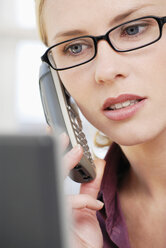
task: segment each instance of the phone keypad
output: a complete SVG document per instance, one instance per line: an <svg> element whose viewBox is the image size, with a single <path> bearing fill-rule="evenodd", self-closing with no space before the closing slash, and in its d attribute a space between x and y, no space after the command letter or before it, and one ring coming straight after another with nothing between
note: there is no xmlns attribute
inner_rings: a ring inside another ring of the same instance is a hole
<svg viewBox="0 0 166 248"><path fill-rule="evenodd" d="M71 106L68 106L68 110L69 114L72 124L74 132L76 136L77 141L82 147L84 151L84 155L93 163L93 162L90 151L89 152L89 147L87 142L86 137L82 130L82 124L80 119L79 116L78 117L72 109Z"/></svg>

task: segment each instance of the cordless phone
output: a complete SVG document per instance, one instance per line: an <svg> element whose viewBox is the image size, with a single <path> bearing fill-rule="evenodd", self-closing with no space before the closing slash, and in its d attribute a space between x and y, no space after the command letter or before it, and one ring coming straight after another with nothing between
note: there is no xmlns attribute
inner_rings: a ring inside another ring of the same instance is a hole
<svg viewBox="0 0 166 248"><path fill-rule="evenodd" d="M49 126L51 126L55 133L58 134L65 132L67 133L70 139L70 143L68 149L72 149L76 144L80 144L83 148L84 152L83 156L80 162L71 170L70 175L71 179L77 182L81 183L88 182L94 179L96 175L95 170L95 166L92 158L89 149L85 135L82 130L82 125L81 120L79 116L78 108L73 98L69 94L64 87L59 77L58 73L54 70L46 63L43 61L40 67L39 80L39 85L41 98L46 120Z"/></svg>

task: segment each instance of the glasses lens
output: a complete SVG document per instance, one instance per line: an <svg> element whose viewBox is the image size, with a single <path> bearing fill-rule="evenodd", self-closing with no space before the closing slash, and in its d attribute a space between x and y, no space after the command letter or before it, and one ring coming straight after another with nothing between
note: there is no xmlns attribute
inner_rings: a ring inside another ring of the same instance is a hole
<svg viewBox="0 0 166 248"><path fill-rule="evenodd" d="M69 67L73 67L83 63L87 62L93 58L95 54L95 48L93 39L89 37L82 37L80 38L72 39L64 42L58 45L56 45L51 49L49 50L48 54L48 58L53 67L57 69L64 69Z"/></svg>
<svg viewBox="0 0 166 248"><path fill-rule="evenodd" d="M112 43L118 51L119 50L123 51L127 50L134 49L144 46L145 46L154 42L160 37L160 31L158 23L154 18L144 18L136 21L132 21L122 25L110 32L109 37Z"/></svg>

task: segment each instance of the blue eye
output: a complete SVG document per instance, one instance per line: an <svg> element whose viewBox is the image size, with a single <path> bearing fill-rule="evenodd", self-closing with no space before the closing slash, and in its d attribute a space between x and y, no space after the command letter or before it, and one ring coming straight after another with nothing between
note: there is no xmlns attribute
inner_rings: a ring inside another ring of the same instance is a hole
<svg viewBox="0 0 166 248"><path fill-rule="evenodd" d="M136 37L143 34L143 33L148 31L149 29L147 28L151 28L149 27L151 26L144 23L143 24L139 24L126 27L123 27L121 30L121 36L127 37L127 36L131 38L133 37L131 36Z"/></svg>
<svg viewBox="0 0 166 248"><path fill-rule="evenodd" d="M74 45L69 46L68 50L74 54L77 54L82 52L82 45L78 44L74 44Z"/></svg>
<svg viewBox="0 0 166 248"><path fill-rule="evenodd" d="M127 35L134 35L138 34L140 30L139 26L133 26L126 28L125 31Z"/></svg>
<svg viewBox="0 0 166 248"><path fill-rule="evenodd" d="M57 46L57 49L56 54L58 54L58 53L66 59L72 59L76 62L77 59L85 60L87 56L88 59L87 60L92 56L93 57L95 51L93 39L90 37L79 37L81 38L77 38L73 39L63 42Z"/></svg>

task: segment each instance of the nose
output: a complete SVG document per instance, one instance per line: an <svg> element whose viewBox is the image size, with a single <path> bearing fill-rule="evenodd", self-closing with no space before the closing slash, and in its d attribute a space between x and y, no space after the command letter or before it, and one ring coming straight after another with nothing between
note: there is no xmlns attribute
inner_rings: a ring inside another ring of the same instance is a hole
<svg viewBox="0 0 166 248"><path fill-rule="evenodd" d="M126 54L122 54L113 50L110 46L106 41L99 41L98 44L97 55L95 59L95 77L96 83L102 84L109 83L116 81L118 79L122 79L127 77L128 76L128 72L127 63L125 63L126 59Z"/></svg>

